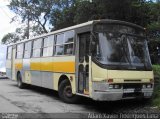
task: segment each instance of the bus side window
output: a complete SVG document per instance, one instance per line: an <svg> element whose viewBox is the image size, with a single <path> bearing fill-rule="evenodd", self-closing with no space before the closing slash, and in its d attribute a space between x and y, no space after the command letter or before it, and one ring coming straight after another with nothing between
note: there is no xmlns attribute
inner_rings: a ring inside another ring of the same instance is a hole
<svg viewBox="0 0 160 119"><path fill-rule="evenodd" d="M40 57L41 55L41 49L42 43L42 39L35 39L33 42L33 52L32 57Z"/></svg>
<svg viewBox="0 0 160 119"><path fill-rule="evenodd" d="M30 58L31 54L31 49L32 41L27 42L25 43L24 54L24 58Z"/></svg>
<svg viewBox="0 0 160 119"><path fill-rule="evenodd" d="M74 31L67 31L69 32L65 32L64 45L64 55L72 55L73 53L73 48L74 40L73 42L74 38Z"/></svg>
<svg viewBox="0 0 160 119"><path fill-rule="evenodd" d="M16 54L16 58L19 59L23 58L23 56L24 44L22 43L17 45Z"/></svg>
<svg viewBox="0 0 160 119"><path fill-rule="evenodd" d="M55 55L63 55L64 53L64 48L63 44L64 38L64 34L58 34L57 36L56 34L56 38L55 51Z"/></svg>
<svg viewBox="0 0 160 119"><path fill-rule="evenodd" d="M10 46L9 48L8 46L7 53L7 59L11 59L12 51L12 46Z"/></svg>
<svg viewBox="0 0 160 119"><path fill-rule="evenodd" d="M43 48L43 56L42 54L43 57L52 56L53 54L53 48L54 40L54 36L52 35L50 36L49 36L45 38L44 37Z"/></svg>

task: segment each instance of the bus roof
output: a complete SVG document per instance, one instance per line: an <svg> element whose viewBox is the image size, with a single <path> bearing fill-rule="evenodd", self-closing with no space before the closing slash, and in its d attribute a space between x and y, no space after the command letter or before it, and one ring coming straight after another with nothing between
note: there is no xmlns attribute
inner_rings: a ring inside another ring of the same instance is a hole
<svg viewBox="0 0 160 119"><path fill-rule="evenodd" d="M10 46L16 44L22 43L28 41L39 38L47 36L54 34L60 33L66 31L71 30L85 26L86 26L98 23L109 23L113 24L111 23L124 24L130 26L139 28L143 30L144 30L144 28L138 25L128 22L117 20L107 19L103 19L101 20L94 20L83 23L69 27L54 31L40 35L32 38L19 41L15 43L12 43L7 46Z"/></svg>

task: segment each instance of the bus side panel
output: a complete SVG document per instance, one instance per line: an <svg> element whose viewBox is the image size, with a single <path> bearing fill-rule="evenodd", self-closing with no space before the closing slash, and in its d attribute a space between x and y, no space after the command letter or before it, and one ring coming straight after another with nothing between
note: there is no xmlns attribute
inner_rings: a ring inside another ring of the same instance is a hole
<svg viewBox="0 0 160 119"><path fill-rule="evenodd" d="M49 88L50 89L54 89L53 84L53 79L54 81L53 76L53 57L43 57L45 58L41 58L41 69L42 83L42 87Z"/></svg>
<svg viewBox="0 0 160 119"><path fill-rule="evenodd" d="M28 83L26 84L31 84L31 80L30 67L30 59L23 59L23 75L24 79L23 77L23 82Z"/></svg>
<svg viewBox="0 0 160 119"><path fill-rule="evenodd" d="M53 82L54 86L54 90L58 90L58 83L61 76L64 75L68 77L70 80L70 77L74 78L71 80L70 81L72 88L72 92L75 93L76 91L75 76L75 56L61 56L59 57L54 57L53 68L53 73L54 71L53 77L54 81Z"/></svg>
<svg viewBox="0 0 160 119"><path fill-rule="evenodd" d="M21 73L22 79L24 79L23 74L23 69L22 71L23 67L23 60L21 59L15 59L15 64L13 61L13 65L15 66L15 71L13 71L12 72L12 79L15 80L17 79L17 72L19 71ZM13 68L13 70L14 70L14 66Z"/></svg>
<svg viewBox="0 0 160 119"><path fill-rule="evenodd" d="M76 86L75 88L76 84L75 86L76 83L75 78L76 80L75 75L76 74L62 73L53 73L53 76L55 80L54 81L54 90L58 91L58 83L61 76L63 75L67 76L70 81L72 88L72 93L75 94L76 94ZM70 78L71 76L72 78L73 79Z"/></svg>
<svg viewBox="0 0 160 119"><path fill-rule="evenodd" d="M39 58L32 58L30 63L32 64L30 64L31 72L30 70L31 76L31 82L33 85L40 86L42 85L42 76L40 71L41 67L41 61L40 63L41 59Z"/></svg>
<svg viewBox="0 0 160 119"><path fill-rule="evenodd" d="M11 60L7 59L9 60L6 60L6 74L9 79L12 79L12 75L11 64Z"/></svg>
<svg viewBox="0 0 160 119"><path fill-rule="evenodd" d="M12 79L12 46L8 46L10 47L7 47L7 51L6 62L6 76L10 79Z"/></svg>

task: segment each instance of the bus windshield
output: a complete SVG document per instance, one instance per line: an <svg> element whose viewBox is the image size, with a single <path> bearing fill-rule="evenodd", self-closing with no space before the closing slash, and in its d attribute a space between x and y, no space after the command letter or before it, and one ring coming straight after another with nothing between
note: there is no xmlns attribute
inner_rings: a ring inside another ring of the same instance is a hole
<svg viewBox="0 0 160 119"><path fill-rule="evenodd" d="M96 41L96 47L94 52L93 53L94 59L95 59L101 64L111 66L115 66L122 69L132 69L151 70L151 65L148 50L147 43L145 39L145 37L143 37L143 31L142 33L138 32L136 33L135 29L129 27L113 25L113 26L108 27L107 29L96 31L95 34L97 40Z"/></svg>

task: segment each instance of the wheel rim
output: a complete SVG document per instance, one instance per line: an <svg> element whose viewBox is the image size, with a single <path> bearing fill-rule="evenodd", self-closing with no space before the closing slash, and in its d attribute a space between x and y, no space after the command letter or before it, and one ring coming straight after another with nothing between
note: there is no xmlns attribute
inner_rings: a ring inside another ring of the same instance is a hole
<svg viewBox="0 0 160 119"><path fill-rule="evenodd" d="M64 95L69 98L73 96L71 86L66 86L64 89Z"/></svg>

